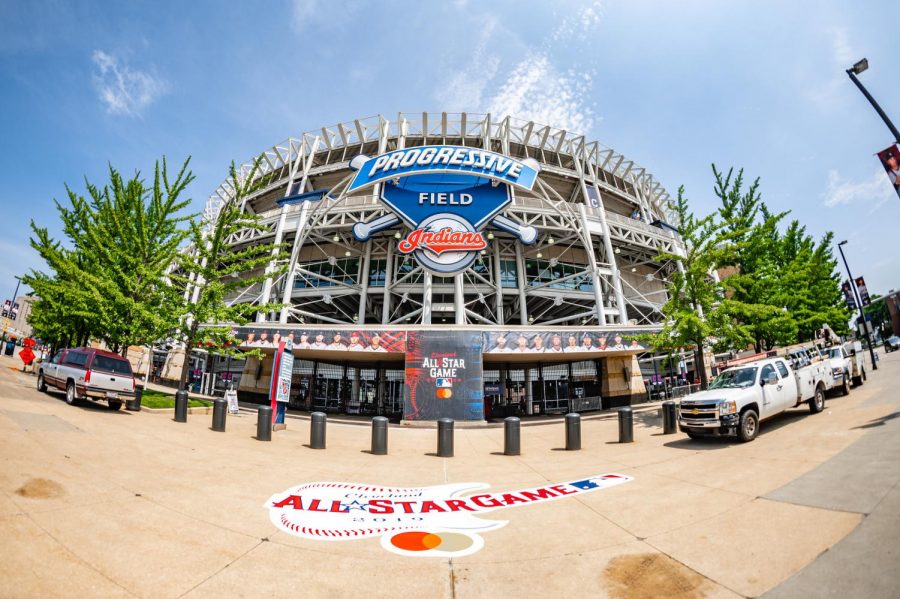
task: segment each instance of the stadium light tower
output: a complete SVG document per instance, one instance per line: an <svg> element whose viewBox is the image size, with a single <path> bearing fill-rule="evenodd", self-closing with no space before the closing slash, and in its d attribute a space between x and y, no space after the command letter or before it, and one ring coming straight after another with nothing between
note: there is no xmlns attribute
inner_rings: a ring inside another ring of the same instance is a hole
<svg viewBox="0 0 900 599"><path fill-rule="evenodd" d="M890 130L896 143L900 144L900 133L876 101L858 79L856 76L868 69L868 62L865 57L846 70L846 72L850 78L868 100Z"/></svg>
<svg viewBox="0 0 900 599"><path fill-rule="evenodd" d="M874 350L874 340L872 335L868 330L866 326L866 321L863 306L859 295L856 288L855 281L850 271L849 266L843 251L843 246L848 243L846 239L837 244L846 269L848 273L850 286L856 300L857 305L862 323L864 333L865 332L869 347L873 370L877 370L877 365Z"/></svg>

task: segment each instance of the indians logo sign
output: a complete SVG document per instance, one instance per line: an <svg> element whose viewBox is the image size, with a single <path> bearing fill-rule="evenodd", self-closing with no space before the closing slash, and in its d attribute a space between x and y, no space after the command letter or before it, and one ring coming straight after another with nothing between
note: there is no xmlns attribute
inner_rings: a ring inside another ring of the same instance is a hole
<svg viewBox="0 0 900 599"><path fill-rule="evenodd" d="M583 479L501 493L483 493L490 486L483 483L459 483L416 488L393 488L370 485L329 482L317 482L302 484L270 497L265 504L272 522L283 531L303 538L326 541L342 541L379 537L382 547L397 554L411 556L456 557L472 554L485 546L480 534L503 527L508 521L483 519L481 515L503 509L555 500L608 488L634 480L628 475L608 473Z"/></svg>
<svg viewBox="0 0 900 599"><path fill-rule="evenodd" d="M375 233L403 223L412 230L397 245L402 254L411 254L424 267L438 274L457 273L468 267L487 246L483 228L489 225L517 236L523 243L530 244L537 240L537 230L500 215L503 209L512 202L515 187L531 191L541 166L532 158L520 160L490 151L460 146L425 146L396 150L372 158L362 155L353 159L349 165L358 172L348 188L349 193L376 185L380 186L380 198L394 213L354 226L353 233L358 240L365 241Z"/></svg>

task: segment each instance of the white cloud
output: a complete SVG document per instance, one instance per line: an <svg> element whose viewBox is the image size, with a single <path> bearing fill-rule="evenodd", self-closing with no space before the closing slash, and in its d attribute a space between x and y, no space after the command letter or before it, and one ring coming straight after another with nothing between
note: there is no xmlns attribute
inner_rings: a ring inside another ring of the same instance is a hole
<svg viewBox="0 0 900 599"><path fill-rule="evenodd" d="M858 58L855 53L849 42L847 31L846 27L832 27L829 31L831 38L833 59L836 65L847 68L853 64Z"/></svg>
<svg viewBox="0 0 900 599"><path fill-rule="evenodd" d="M488 100L487 109L492 115L502 116L509 115L560 128L577 133L584 133L593 126L593 111L589 106L588 93L592 79L589 73L579 75L572 71L558 72L547 56L538 54L522 61L515 67L496 93Z"/></svg>
<svg viewBox="0 0 900 599"><path fill-rule="evenodd" d="M300 30L312 19L319 7L319 0L292 0L292 25L295 30Z"/></svg>
<svg viewBox="0 0 900 599"><path fill-rule="evenodd" d="M101 100L109 113L131 116L139 116L143 110L168 91L168 84L160 78L148 72L133 69L115 57L100 50L95 50L92 56L92 60L96 68L94 75L94 82Z"/></svg>
<svg viewBox="0 0 900 599"><path fill-rule="evenodd" d="M824 203L826 207L863 203L870 205L870 214L889 201L898 199L896 194L883 168L878 168L869 178L859 181L851 181L843 178L837 170L830 170L828 174L827 188L823 195Z"/></svg>
<svg viewBox="0 0 900 599"><path fill-rule="evenodd" d="M554 63L554 50L564 42L569 46L589 41L592 32L600 22L602 11L601 2L594 0L580 10L569 12L550 32L543 41L526 53L525 57L503 69L500 55L503 50L499 45L498 22L497 17L482 15L482 33L469 59L464 66L450 73L434 91L435 99L448 108L476 112L489 112L496 118L510 116L531 120L577 133L587 133L594 125L594 112L590 95L594 69L577 70L573 69L560 70Z"/></svg>

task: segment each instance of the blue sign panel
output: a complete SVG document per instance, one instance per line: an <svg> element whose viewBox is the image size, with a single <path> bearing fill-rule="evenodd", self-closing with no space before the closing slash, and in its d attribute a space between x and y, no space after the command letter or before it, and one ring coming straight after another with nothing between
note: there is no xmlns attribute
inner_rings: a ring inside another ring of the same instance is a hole
<svg viewBox="0 0 900 599"><path fill-rule="evenodd" d="M392 151L373 158L364 157L365 163L352 165L359 171L347 191L353 191L388 179L416 174L440 172L473 174L486 177L529 190L533 187L539 168L535 161L523 161L486 150L457 146L422 146Z"/></svg>
<svg viewBox="0 0 900 599"><path fill-rule="evenodd" d="M393 151L375 157L357 156L349 165L358 172L346 191L351 192L380 183L380 198L395 214L381 216L371 221L356 223L353 228L354 237L364 242L375 233L403 222L412 229L397 245L402 254L412 254L419 263L430 271L441 274L458 273L471 265L479 253L487 248L487 241L481 230L488 224L517 236L523 243L530 244L537 240L537 230L531 226L518 223L500 215L503 209L513 201L513 187L531 190L536 180L540 165L533 159L520 160L486 150L457 146L422 146Z"/></svg>

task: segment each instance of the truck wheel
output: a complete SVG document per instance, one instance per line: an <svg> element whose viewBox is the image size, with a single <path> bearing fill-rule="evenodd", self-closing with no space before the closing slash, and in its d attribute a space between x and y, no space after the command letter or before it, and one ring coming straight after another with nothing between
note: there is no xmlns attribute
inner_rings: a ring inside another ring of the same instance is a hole
<svg viewBox="0 0 900 599"><path fill-rule="evenodd" d="M864 368L863 368L861 372L861 378L863 382L865 382L867 377L866 376L866 372Z"/></svg>
<svg viewBox="0 0 900 599"><path fill-rule="evenodd" d="M78 398L76 392L75 385L73 381L68 381L66 387L66 403L69 405L76 405L78 402Z"/></svg>
<svg viewBox="0 0 900 599"><path fill-rule="evenodd" d="M112 411L119 411L122 406L122 402L120 401L115 401L111 400L109 401L108 402L108 408Z"/></svg>
<svg viewBox="0 0 900 599"><path fill-rule="evenodd" d="M823 390L821 387L817 387L814 396L808 402L810 411L812 414L816 414L822 412L824 408L825 404L825 395Z"/></svg>
<svg viewBox="0 0 900 599"><path fill-rule="evenodd" d="M758 433L758 414L753 409L748 409L741 414L740 423L737 432L738 439L742 442L749 442L755 439Z"/></svg>
<svg viewBox="0 0 900 599"><path fill-rule="evenodd" d="M849 395L850 391L849 373L845 373L841 389L841 396L845 396Z"/></svg>
<svg viewBox="0 0 900 599"><path fill-rule="evenodd" d="M47 388L44 378L43 372L38 373L37 386L38 391L46 394Z"/></svg>
<svg viewBox="0 0 900 599"><path fill-rule="evenodd" d="M862 386L864 380L862 376L855 376L857 377L853 377L853 386L856 387Z"/></svg>

